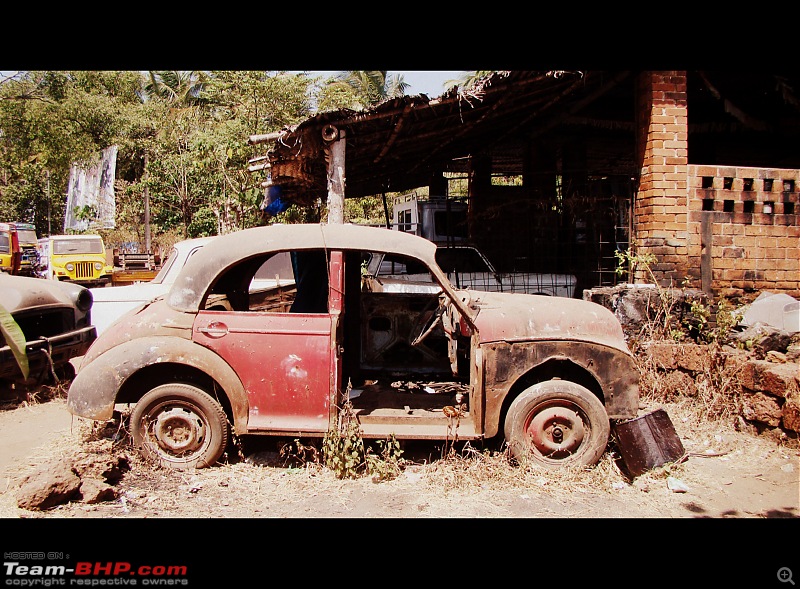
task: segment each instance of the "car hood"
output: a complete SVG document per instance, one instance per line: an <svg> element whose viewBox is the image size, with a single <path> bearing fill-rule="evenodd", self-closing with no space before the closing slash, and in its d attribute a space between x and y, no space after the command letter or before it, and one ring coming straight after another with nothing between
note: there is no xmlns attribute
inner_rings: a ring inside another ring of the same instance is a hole
<svg viewBox="0 0 800 589"><path fill-rule="evenodd" d="M84 288L74 283L48 281L40 278L17 276L2 274L0 278L0 301L5 309L11 313L15 313L23 310L50 305L60 305L73 306L77 294Z"/></svg>
<svg viewBox="0 0 800 589"><path fill-rule="evenodd" d="M611 346L629 354L620 322L611 311L600 305L589 301L549 296L473 291L457 291L468 293L470 306L478 311L475 320L482 344L497 341L520 341L562 339L581 341L591 341Z"/></svg>

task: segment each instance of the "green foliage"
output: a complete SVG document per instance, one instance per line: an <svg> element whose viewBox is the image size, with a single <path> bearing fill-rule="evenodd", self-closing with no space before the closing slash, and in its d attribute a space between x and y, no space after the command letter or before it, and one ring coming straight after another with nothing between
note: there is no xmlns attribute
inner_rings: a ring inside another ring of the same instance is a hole
<svg viewBox="0 0 800 589"><path fill-rule="evenodd" d="M342 410L339 428L328 431L324 437L322 450L324 465L333 471L338 479L351 478L358 478L365 468L366 452L358 423L353 413L352 406L348 400Z"/></svg>
<svg viewBox="0 0 800 589"><path fill-rule="evenodd" d="M217 235L217 218L214 211L207 207L201 207L194 214L187 230L187 235L192 238L197 237L203 237Z"/></svg>
<svg viewBox="0 0 800 589"><path fill-rule="evenodd" d="M117 145L117 225L120 235L139 235L143 221L145 189L149 193L152 234L179 232L184 236L232 231L260 224L259 203L261 175L247 173L248 161L263 151L263 146L248 145L249 135L274 131L299 122L310 116L310 78L267 71L181 72L177 71L141 72L53 71L49 72L26 72L4 81L0 87L0 212L5 219L33 222L40 236L59 232L63 224L70 165L83 162L109 145ZM213 230L208 210L216 213Z"/></svg>
<svg viewBox="0 0 800 589"><path fill-rule="evenodd" d="M384 225L386 224L385 214L383 206L383 201L381 196L368 196L366 197L346 199L344 205L344 215L348 222L357 224Z"/></svg>
<svg viewBox="0 0 800 589"><path fill-rule="evenodd" d="M657 261L656 255L649 253L634 254L631 250L614 252L618 260L617 274L629 272L632 277L640 269L652 282L658 294L658 300L651 323L648 327L650 331L650 337L665 337L679 342L687 337L699 342L710 343L724 343L728 338L732 328L742 320L742 315L735 312L731 304L724 297L716 304L716 312L702 299L691 299L687 314L678 313L676 297L672 288L664 288L659 285L652 268ZM688 295L684 287L683 291L684 307Z"/></svg>
<svg viewBox="0 0 800 589"><path fill-rule="evenodd" d="M648 278L656 290L658 298L649 327L650 331L650 337L666 337L677 340L681 339L681 332L675 329L673 309L676 303L671 288L663 288L659 283L652 269L657 260L654 254L648 252L638 253L633 247L623 251L618 250L614 252L618 262L616 273L622 275L627 272L630 277L636 276L637 271L641 269Z"/></svg>
<svg viewBox="0 0 800 589"><path fill-rule="evenodd" d="M724 343L728 338L732 328L742 320L743 314L735 312L733 307L726 299L722 298L717 305L715 320L715 327L711 325L712 310L701 301L694 301L691 306L691 317L683 322L692 339L706 343Z"/></svg>
<svg viewBox="0 0 800 589"><path fill-rule="evenodd" d="M376 441L380 449L379 454L373 454L371 448L367 447L362 438L360 427L353 411L352 405L348 400L340 411L338 427L330 429L324 437L322 448L323 464L332 470L338 479L357 478L364 474L371 476L375 482L394 479L401 471L402 465L401 461L402 451L398 441L393 434L386 440Z"/></svg>
<svg viewBox="0 0 800 589"><path fill-rule="evenodd" d="M350 108L356 110L366 109L388 99L403 96L409 85L403 81L402 76L388 76L388 71L346 71L339 74L328 81L320 100L321 110L329 110L333 108Z"/></svg>
<svg viewBox="0 0 800 589"><path fill-rule="evenodd" d="M82 164L110 145L118 146L116 170L116 234L143 240L144 194L149 195L151 235L188 236L225 233L265 223L258 208L262 198L261 182L268 178L268 171L247 172L250 159L264 154L264 145L249 145L248 137L297 125L317 111L345 108L364 109L389 98L403 96L408 86L400 76L390 76L384 71L348 71L325 80L277 71L28 71L0 82L0 217L4 220L16 220L34 223L39 236L62 232L70 167L74 164ZM345 201L347 219L353 223L385 224L384 211L380 196ZM324 202L312 207L291 207L271 222L318 222L325 219Z"/></svg>
<svg viewBox="0 0 800 589"><path fill-rule="evenodd" d="M11 349L17 363L24 378L27 379L29 375L29 364L26 351L26 342L25 335L8 310L0 304L0 331L6 343Z"/></svg>
<svg viewBox="0 0 800 589"><path fill-rule="evenodd" d="M380 449L379 454L375 455L368 451L366 457L367 474L371 475L375 482L381 481L392 480L398 476L402 471L402 463L401 459L403 452L396 437L392 434L387 440L378 440L377 443Z"/></svg>

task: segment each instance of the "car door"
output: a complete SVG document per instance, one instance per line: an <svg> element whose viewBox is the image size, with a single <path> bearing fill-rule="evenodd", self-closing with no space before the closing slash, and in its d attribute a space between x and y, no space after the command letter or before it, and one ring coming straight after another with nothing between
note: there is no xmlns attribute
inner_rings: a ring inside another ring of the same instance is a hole
<svg viewBox="0 0 800 589"><path fill-rule="evenodd" d="M328 301L326 309L304 307L294 312L235 311L201 310L194 321L193 340L213 350L225 359L238 375L248 393L249 411L248 430L265 430L295 432L324 432L328 430L331 413L331 391L338 390L340 374L338 346L332 344L338 325L338 318L341 307L341 253L335 251L329 258L329 268L321 268L332 280L324 279ZM298 297L307 302L310 297Z"/></svg>

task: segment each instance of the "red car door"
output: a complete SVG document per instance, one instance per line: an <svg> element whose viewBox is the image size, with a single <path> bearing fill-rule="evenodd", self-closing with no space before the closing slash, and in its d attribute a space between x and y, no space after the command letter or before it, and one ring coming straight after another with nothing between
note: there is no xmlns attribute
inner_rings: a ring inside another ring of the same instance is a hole
<svg viewBox="0 0 800 589"><path fill-rule="evenodd" d="M338 345L332 345L341 306L341 254L334 251L331 255L329 311L322 313L231 312L201 310L194 321L193 340L217 352L237 373L248 393L249 405L248 430L274 430L292 432L327 432L329 425L332 391L338 391L340 375Z"/></svg>

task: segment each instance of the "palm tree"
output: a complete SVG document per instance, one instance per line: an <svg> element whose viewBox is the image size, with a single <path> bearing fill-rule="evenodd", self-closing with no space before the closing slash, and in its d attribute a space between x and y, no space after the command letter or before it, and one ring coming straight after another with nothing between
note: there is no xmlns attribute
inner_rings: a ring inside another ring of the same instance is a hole
<svg viewBox="0 0 800 589"><path fill-rule="evenodd" d="M403 79L401 75L387 76L388 71L346 71L337 75L334 84L345 84L364 100L366 106L372 106L387 99L404 96L409 85Z"/></svg>
<svg viewBox="0 0 800 589"><path fill-rule="evenodd" d="M468 89L495 72L496 71L471 71L469 72L465 72L459 79L453 80L448 80L445 84L446 89L449 90L458 85L463 90Z"/></svg>
<svg viewBox="0 0 800 589"><path fill-rule="evenodd" d="M209 81L209 76L206 72L198 71L148 71L149 83L145 85L144 92L147 97L159 97L168 103L175 106L197 106L207 102L204 91Z"/></svg>

